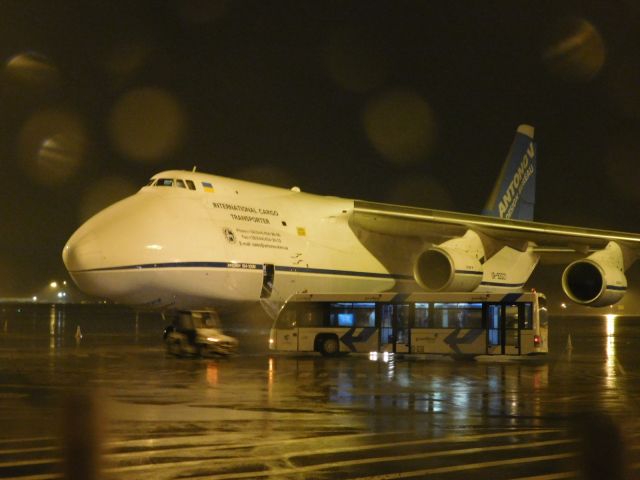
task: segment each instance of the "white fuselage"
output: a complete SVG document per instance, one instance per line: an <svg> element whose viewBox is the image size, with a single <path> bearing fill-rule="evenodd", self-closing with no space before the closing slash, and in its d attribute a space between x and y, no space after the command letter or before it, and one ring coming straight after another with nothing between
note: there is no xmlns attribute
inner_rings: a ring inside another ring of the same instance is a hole
<svg viewBox="0 0 640 480"><path fill-rule="evenodd" d="M390 272L364 247L347 223L354 204L352 200L320 196L193 172L172 171L159 174L154 178L189 179L197 186L195 190L173 186L148 186L92 217L73 234L63 251L64 262L74 281L86 293L127 304L187 310L220 307L239 302L258 301L263 293L264 271L273 268L271 300L283 301L295 292L377 292L393 289L399 279L413 283L409 264L404 272ZM211 184L211 188L203 188L203 182Z"/></svg>

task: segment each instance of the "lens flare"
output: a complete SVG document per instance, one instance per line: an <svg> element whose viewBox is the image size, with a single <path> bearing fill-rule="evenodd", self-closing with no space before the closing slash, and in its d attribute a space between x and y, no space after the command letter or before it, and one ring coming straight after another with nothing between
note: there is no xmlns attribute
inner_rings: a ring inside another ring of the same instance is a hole
<svg viewBox="0 0 640 480"><path fill-rule="evenodd" d="M186 116L178 100L170 93L159 88L148 87L128 92L118 100L111 114L109 121L109 128L112 140L117 150L131 159L145 163L151 163L159 161L171 155L180 147L183 142L186 129Z"/></svg>
<svg viewBox="0 0 640 480"><path fill-rule="evenodd" d="M592 23L582 18L566 18L557 22L549 33L547 42L542 54L542 59L551 73L566 81L579 82L585 82L593 79L601 70L606 60L606 50L604 41L600 33Z"/></svg>
<svg viewBox="0 0 640 480"><path fill-rule="evenodd" d="M19 136L18 143L19 155L22 167L29 176L38 183L54 186L60 185L76 173L84 159L88 141L84 126L79 116L68 112L49 110L34 114L24 125Z"/></svg>
<svg viewBox="0 0 640 480"><path fill-rule="evenodd" d="M436 137L436 123L431 109L425 100L415 92L407 91L390 91L370 101L366 107L363 118L365 130L370 141L377 151L387 159L395 163L406 165L424 159L430 153L434 146Z"/></svg>
<svg viewBox="0 0 640 480"><path fill-rule="evenodd" d="M61 76L59 71L55 64L47 57L36 52L23 52L15 55L8 60L5 66L4 77L5 82L12 90L19 91L30 94L37 93L45 93L60 86L61 80Z"/></svg>

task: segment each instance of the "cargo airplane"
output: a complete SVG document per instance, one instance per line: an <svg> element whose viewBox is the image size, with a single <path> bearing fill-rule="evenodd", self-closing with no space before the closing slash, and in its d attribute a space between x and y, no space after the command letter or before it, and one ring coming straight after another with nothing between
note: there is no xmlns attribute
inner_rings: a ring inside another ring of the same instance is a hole
<svg viewBox="0 0 640 480"><path fill-rule="evenodd" d="M621 300L627 288L625 273L640 251L640 235L534 222L536 151L532 126L520 125L501 172L483 215L465 214L302 193L299 188L284 189L192 171L169 170L156 174L141 190L94 215L73 234L63 249L64 264L79 288L88 294L139 307L186 311L230 308L246 302L281 303L294 293L368 293L388 291L521 292L539 261L563 262L562 287L569 298L580 304L603 307Z"/></svg>

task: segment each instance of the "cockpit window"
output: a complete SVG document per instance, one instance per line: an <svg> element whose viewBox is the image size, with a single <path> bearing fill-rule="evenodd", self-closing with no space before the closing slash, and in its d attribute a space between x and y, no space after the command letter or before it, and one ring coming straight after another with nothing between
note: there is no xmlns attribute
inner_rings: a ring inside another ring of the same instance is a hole
<svg viewBox="0 0 640 480"><path fill-rule="evenodd" d="M176 186L180 188L186 188L184 181L181 179L176 179Z"/></svg>
<svg viewBox="0 0 640 480"><path fill-rule="evenodd" d="M196 190L196 188L194 182L191 180L186 180L186 183L189 189L192 190Z"/></svg>
<svg viewBox="0 0 640 480"><path fill-rule="evenodd" d="M172 187L173 185L173 179L158 179L155 185L155 186L159 186Z"/></svg>
<svg viewBox="0 0 640 480"><path fill-rule="evenodd" d="M154 184L155 180L153 177L152 180L151 178L145 186L150 186Z"/></svg>

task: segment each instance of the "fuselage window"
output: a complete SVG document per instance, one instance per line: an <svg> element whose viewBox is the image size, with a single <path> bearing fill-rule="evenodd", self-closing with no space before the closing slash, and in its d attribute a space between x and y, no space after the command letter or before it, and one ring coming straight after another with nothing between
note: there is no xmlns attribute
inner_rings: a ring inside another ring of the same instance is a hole
<svg viewBox="0 0 640 480"><path fill-rule="evenodd" d="M158 179L155 185L155 186L172 187L173 185L173 179Z"/></svg>
<svg viewBox="0 0 640 480"><path fill-rule="evenodd" d="M184 181L181 179L176 179L176 186L180 188L186 188Z"/></svg>
<svg viewBox="0 0 640 480"><path fill-rule="evenodd" d="M192 190L196 190L196 188L194 182L191 180L186 180L186 183L189 189Z"/></svg>

